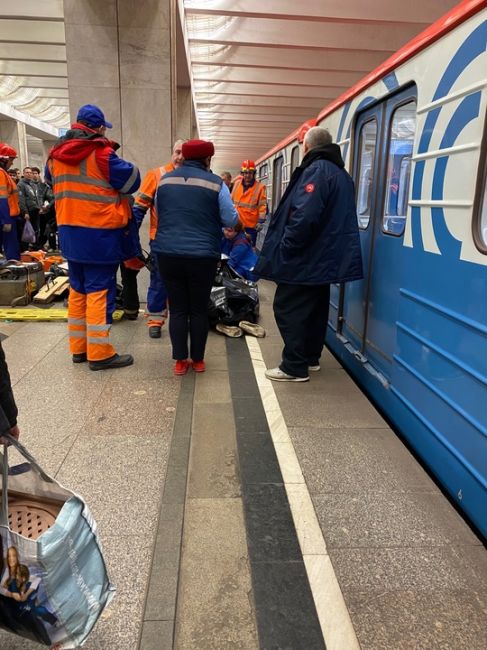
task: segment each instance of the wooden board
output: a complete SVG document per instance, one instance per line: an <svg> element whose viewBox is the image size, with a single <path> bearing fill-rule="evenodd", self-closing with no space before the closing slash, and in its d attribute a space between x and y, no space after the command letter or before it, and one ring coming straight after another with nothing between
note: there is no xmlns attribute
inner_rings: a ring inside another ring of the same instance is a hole
<svg viewBox="0 0 487 650"><path fill-rule="evenodd" d="M67 289L69 282L69 278L65 276L59 276L50 282L46 283L37 293L34 298L33 301L37 303L46 304L51 302L55 296L59 296Z"/></svg>

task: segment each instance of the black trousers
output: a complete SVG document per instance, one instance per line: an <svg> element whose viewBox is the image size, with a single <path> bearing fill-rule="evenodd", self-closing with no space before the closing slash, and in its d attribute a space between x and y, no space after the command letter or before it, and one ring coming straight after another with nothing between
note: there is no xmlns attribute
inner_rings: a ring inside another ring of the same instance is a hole
<svg viewBox="0 0 487 650"><path fill-rule="evenodd" d="M218 260L213 258L170 257L163 255L158 255L158 263L161 277L167 289L169 308L169 331L175 360L185 360L190 356L193 361L203 361L209 328L208 313L209 299L212 285L215 277ZM190 339L190 345L188 354L188 334Z"/></svg>
<svg viewBox="0 0 487 650"><path fill-rule="evenodd" d="M122 286L122 305L123 309L132 312L138 312L140 307L140 302L138 292L137 276L139 272L135 270L126 268L123 263L120 266Z"/></svg>
<svg viewBox="0 0 487 650"><path fill-rule="evenodd" d="M330 291L330 284L312 286L283 284L278 284L273 302L274 315L284 343L280 368L289 375L300 377L308 376L308 366L318 364L324 346L328 319Z"/></svg>

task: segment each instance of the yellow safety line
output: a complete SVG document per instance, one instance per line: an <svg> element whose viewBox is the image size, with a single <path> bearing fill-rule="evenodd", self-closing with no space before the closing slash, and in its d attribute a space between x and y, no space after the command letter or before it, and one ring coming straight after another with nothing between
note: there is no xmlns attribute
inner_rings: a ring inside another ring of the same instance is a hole
<svg viewBox="0 0 487 650"><path fill-rule="evenodd" d="M4 308L0 308L0 321L67 321L68 311L66 308L50 309L44 309L28 308L24 309ZM116 310L113 314L113 320L117 321L121 319L123 315L123 310Z"/></svg>

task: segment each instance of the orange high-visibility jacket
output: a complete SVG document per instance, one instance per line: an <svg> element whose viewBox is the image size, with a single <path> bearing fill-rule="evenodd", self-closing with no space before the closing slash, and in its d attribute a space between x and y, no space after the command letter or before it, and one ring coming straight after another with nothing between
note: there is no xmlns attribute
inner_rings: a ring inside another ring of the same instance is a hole
<svg viewBox="0 0 487 650"><path fill-rule="evenodd" d="M264 220L266 216L267 205L266 186L256 180L251 187L244 189L242 181L237 178L232 191L232 199L239 215L239 219L244 227L255 228L260 218Z"/></svg>
<svg viewBox="0 0 487 650"><path fill-rule="evenodd" d="M56 204L56 219L59 226L76 226L88 228L115 229L126 226L131 215L129 198L121 193L110 185L100 170L96 161L96 152L94 149L88 156L77 165L69 165L57 159L49 159L48 164L52 179L52 183Z"/></svg>
<svg viewBox="0 0 487 650"><path fill-rule="evenodd" d="M149 170L143 180L138 194L135 200L134 209L134 215L139 226L142 221L146 211L150 208L150 229L149 236L151 241L155 238L157 230L158 221L156 207L154 202L157 190L161 177L168 172L174 171L175 167L173 163L167 163L166 165Z"/></svg>
<svg viewBox="0 0 487 650"><path fill-rule="evenodd" d="M7 198L8 202L9 212L10 217L15 217L19 215L20 211L17 186L14 180L10 176L6 170L0 168L0 198Z"/></svg>

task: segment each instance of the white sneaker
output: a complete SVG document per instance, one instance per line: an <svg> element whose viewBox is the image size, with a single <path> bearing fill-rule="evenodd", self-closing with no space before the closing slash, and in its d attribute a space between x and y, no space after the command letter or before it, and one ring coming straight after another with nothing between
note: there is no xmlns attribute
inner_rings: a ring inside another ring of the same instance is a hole
<svg viewBox="0 0 487 650"><path fill-rule="evenodd" d="M314 372L320 371L321 368L319 364L315 365L308 366L308 370Z"/></svg>
<svg viewBox="0 0 487 650"><path fill-rule="evenodd" d="M273 381L288 382L305 382L309 381L309 376L305 377L296 377L288 374L283 371L278 367L265 371L265 376L269 379Z"/></svg>

